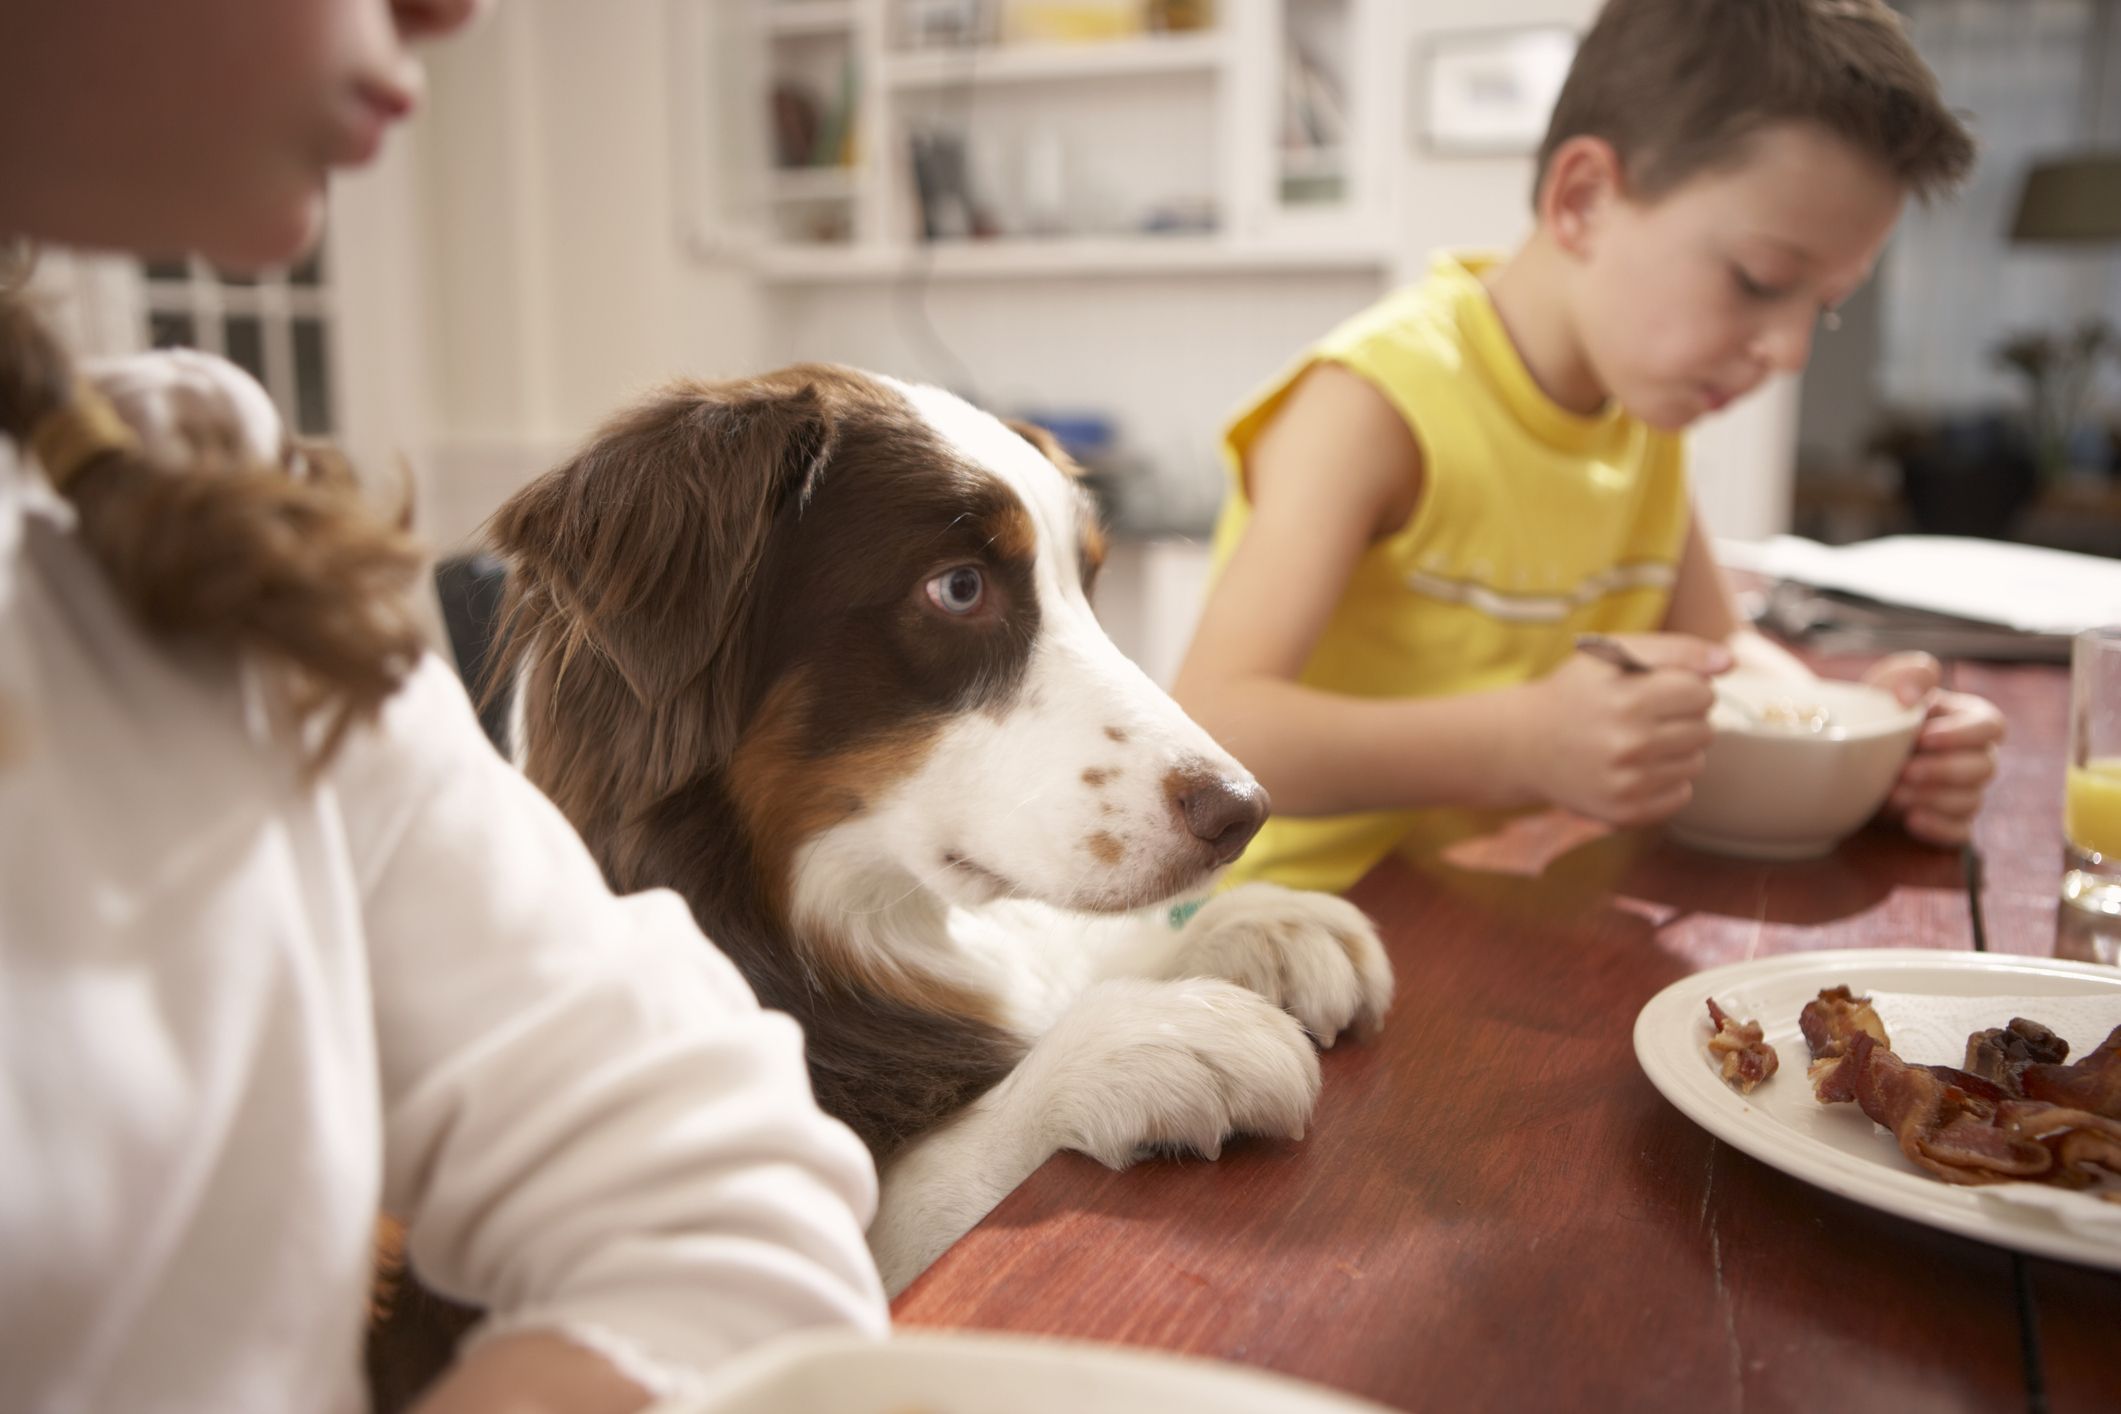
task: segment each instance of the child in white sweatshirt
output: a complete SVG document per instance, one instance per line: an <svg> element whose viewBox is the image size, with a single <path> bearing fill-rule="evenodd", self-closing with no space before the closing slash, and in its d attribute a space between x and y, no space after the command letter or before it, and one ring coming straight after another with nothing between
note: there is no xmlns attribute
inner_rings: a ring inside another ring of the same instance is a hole
<svg viewBox="0 0 2121 1414"><path fill-rule="evenodd" d="M812 1103L795 1024L760 1007L672 894L614 898L562 817L489 748L452 673L422 650L407 596L418 561L397 531L364 511L323 457L292 448L262 391L226 364L197 355L150 355L78 378L18 293L0 293L0 1409L356 1411L376 1213L405 1219L411 1259L429 1286L493 1313L424 1408L583 1412L635 1410L739 1349L800 1326L886 1327L882 1290L862 1240L876 1185L862 1146ZM0 235L158 254L193 249L234 267L291 261L313 243L328 168L366 159L419 92L404 40L457 27L476 0L75 0L11 7L0 21Z"/></svg>

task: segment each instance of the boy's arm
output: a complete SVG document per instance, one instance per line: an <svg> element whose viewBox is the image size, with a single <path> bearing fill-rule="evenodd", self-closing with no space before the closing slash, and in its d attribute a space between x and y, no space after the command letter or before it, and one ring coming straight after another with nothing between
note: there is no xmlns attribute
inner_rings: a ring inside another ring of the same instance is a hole
<svg viewBox="0 0 2121 1414"><path fill-rule="evenodd" d="M1492 714L1444 712L1425 734L1408 730L1405 704L1337 696L1295 683L1347 588L1355 566L1370 544L1405 523L1419 501L1422 468L1419 447L1398 412L1367 381L1341 366L1320 363L1305 374L1255 442L1245 462L1246 489L1253 510L1244 535L1219 576L1173 687L1174 697L1265 783L1279 811L1300 815L1383 807L1492 790L1496 784L1478 771L1457 782L1445 778L1449 763L1492 757L1492 743L1481 740ZM1424 753L1423 740L1444 749Z"/></svg>
<svg viewBox="0 0 2121 1414"><path fill-rule="evenodd" d="M1316 645L1367 546L1405 524L1419 502L1422 469L1419 448L1397 411L1360 376L1335 364L1320 364L1307 371L1257 439L1244 464L1245 489L1253 509L1245 534L1218 578L1179 673L1174 695L1191 707L1189 688L1254 676L1294 679ZM1199 704L1214 711L1213 693Z"/></svg>
<svg viewBox="0 0 2121 1414"><path fill-rule="evenodd" d="M1727 644L1739 666L1767 676L1794 681L1808 681L1816 677L1800 659L1749 626L1740 613L1696 512L1692 514L1664 624L1665 630Z"/></svg>
<svg viewBox="0 0 2121 1414"><path fill-rule="evenodd" d="M1363 378L1335 365L1320 365L1306 375L1256 443L1246 463L1251 522L1217 582L1173 690L1182 705L1260 778L1283 814L1312 815L1437 805L1516 807L1553 801L1623 824L1656 817L1683 803L1686 763L1705 744L1708 689L1692 663L1626 680L1606 665L1579 656L1540 683L1486 693L1413 700L1364 699L1310 688L1296 682L1368 545L1408 523L1422 494L1419 446L1396 409ZM1649 635L1635 645L1658 662L1694 649Z"/></svg>

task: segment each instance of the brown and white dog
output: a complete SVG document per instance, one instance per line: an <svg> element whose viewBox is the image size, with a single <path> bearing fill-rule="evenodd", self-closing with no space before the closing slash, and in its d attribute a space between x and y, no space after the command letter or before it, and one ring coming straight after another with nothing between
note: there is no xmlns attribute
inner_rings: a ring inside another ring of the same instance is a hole
<svg viewBox="0 0 2121 1414"><path fill-rule="evenodd" d="M1259 785L1108 641L1086 598L1104 549L1091 504L1044 433L1012 428L945 392L834 367L804 366L744 382L677 384L616 419L574 460L518 493L493 524L512 571L505 621L517 760L578 826L616 888L674 887L767 1003L802 1022L819 1102L859 1132L883 1168L883 1199L870 1239L890 1289L900 1289L1056 1149L1074 1149L1114 1166L1166 1146L1213 1156L1232 1133L1300 1137L1320 1084L1314 1045L1377 1026L1391 997L1392 974L1369 922L1344 900L1252 884L1215 897L1179 928L1158 905L1205 888L1260 827L1268 805Z"/></svg>

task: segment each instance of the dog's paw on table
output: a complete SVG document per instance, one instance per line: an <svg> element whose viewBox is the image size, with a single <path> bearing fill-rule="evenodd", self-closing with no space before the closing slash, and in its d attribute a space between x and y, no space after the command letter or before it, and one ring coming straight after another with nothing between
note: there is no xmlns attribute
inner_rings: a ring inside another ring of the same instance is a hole
<svg viewBox="0 0 2121 1414"><path fill-rule="evenodd" d="M1039 1122L1054 1147L1084 1153L1114 1169L1147 1152L1178 1149L1218 1158L1224 1140L1239 1135L1300 1139L1320 1091L1320 1073L1315 1048L1292 1016L1250 990L1216 979L1194 978L1175 981L1114 980L1096 985L1034 1047L1010 1084L1035 1096Z"/></svg>
<svg viewBox="0 0 2121 1414"><path fill-rule="evenodd" d="M1330 1046L1345 1031L1362 1038L1376 1034L1394 993L1393 972L1373 924L1356 906L1337 896L1254 882L1239 886L1208 901L1185 925L1175 975L1221 978L1245 987L1290 1012L1321 1045Z"/></svg>

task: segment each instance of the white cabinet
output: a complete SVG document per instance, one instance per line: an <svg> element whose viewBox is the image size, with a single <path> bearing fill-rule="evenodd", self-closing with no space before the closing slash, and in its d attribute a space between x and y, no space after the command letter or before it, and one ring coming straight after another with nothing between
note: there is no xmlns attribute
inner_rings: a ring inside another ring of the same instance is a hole
<svg viewBox="0 0 2121 1414"><path fill-rule="evenodd" d="M1250 271L1385 270L1393 259L1381 217L1390 138L1363 46L1378 43L1386 0L689 0L701 10L679 42L698 45L702 99L680 108L704 119L707 89L743 109L715 126L740 132L746 170L693 180L712 210L694 217L717 252L741 247L769 283L865 282L911 272L942 278ZM715 161L708 144L694 144L698 161Z"/></svg>

